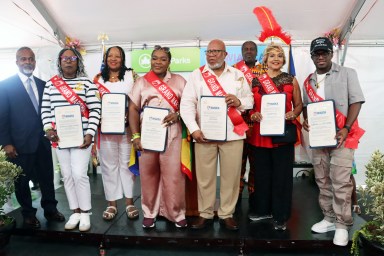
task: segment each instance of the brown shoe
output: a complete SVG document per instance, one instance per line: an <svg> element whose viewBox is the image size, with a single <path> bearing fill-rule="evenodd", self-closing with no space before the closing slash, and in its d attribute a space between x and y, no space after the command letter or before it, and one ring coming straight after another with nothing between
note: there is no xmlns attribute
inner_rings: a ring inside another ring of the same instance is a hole
<svg viewBox="0 0 384 256"><path fill-rule="evenodd" d="M23 223L23 227L29 229L39 229L41 226L39 220L34 216L32 217L25 217Z"/></svg>
<svg viewBox="0 0 384 256"><path fill-rule="evenodd" d="M51 213L44 213L45 218L49 221L52 221L61 222L65 221L65 218L63 214L58 211Z"/></svg>
<svg viewBox="0 0 384 256"><path fill-rule="evenodd" d="M220 219L220 224L223 225L226 229L231 230L238 230L239 228L239 227L236 221L231 217L224 219Z"/></svg>
<svg viewBox="0 0 384 256"><path fill-rule="evenodd" d="M191 223L191 228L194 229L202 229L209 225L211 225L213 223L213 219L208 219L201 217L199 217Z"/></svg>

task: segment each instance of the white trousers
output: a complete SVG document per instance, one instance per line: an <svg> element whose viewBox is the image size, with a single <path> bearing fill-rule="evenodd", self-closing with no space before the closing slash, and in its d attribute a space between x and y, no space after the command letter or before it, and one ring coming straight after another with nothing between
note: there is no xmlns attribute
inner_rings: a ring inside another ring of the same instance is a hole
<svg viewBox="0 0 384 256"><path fill-rule="evenodd" d="M127 135L101 135L100 142L100 148L99 152L100 164L105 196L107 201L113 201L118 200L124 197L127 198L133 198L133 192L135 177L133 173L128 168L132 144L130 142Z"/></svg>
<svg viewBox="0 0 384 256"><path fill-rule="evenodd" d="M64 186L67 197L69 204L70 209L73 210L79 208L84 211L87 211L91 209L91 192L90 187L89 178L87 174L90 158L91 146L86 149L73 148L67 149L60 149L56 148L56 152L60 165L61 173L63 177Z"/></svg>

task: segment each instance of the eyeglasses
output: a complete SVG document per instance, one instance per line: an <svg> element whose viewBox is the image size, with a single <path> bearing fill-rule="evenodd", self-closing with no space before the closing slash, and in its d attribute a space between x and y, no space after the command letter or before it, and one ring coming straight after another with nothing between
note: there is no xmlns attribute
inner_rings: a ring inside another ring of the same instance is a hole
<svg viewBox="0 0 384 256"><path fill-rule="evenodd" d="M170 48L168 47L163 47L159 45L155 45L154 48L154 50L162 50L167 53L170 52Z"/></svg>
<svg viewBox="0 0 384 256"><path fill-rule="evenodd" d="M68 61L69 61L73 62L77 60L79 58L76 56L61 56L61 60L65 62Z"/></svg>
<svg viewBox="0 0 384 256"><path fill-rule="evenodd" d="M320 58L321 55L323 58L329 57L328 56L333 52L327 51L323 52L316 52L311 54L312 57L315 58Z"/></svg>
<svg viewBox="0 0 384 256"><path fill-rule="evenodd" d="M223 50L218 50L214 49L212 50L206 50L205 53L207 55L212 54L216 56L217 55L221 52L226 52Z"/></svg>

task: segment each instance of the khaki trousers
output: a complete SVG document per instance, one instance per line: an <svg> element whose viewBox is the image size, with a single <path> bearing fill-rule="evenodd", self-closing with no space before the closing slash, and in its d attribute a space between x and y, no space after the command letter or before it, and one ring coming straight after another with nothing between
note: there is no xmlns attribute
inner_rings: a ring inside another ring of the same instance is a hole
<svg viewBox="0 0 384 256"><path fill-rule="evenodd" d="M214 217L214 207L216 199L217 164L219 157L220 171L220 205L218 211L219 218L223 219L234 216L233 215L238 197L239 183L242 162L243 140L235 140L237 141L202 143L195 143L196 176L197 180L198 200L198 208L201 217L211 219Z"/></svg>
<svg viewBox="0 0 384 256"><path fill-rule="evenodd" d="M316 182L320 190L319 197L319 203L326 220L336 223L336 227L346 229L353 224L353 221L351 209L351 197L353 189L353 185L350 177L354 153L354 149L344 148L343 144L340 148L330 148L314 149L312 150L313 158L312 162L314 167Z"/></svg>

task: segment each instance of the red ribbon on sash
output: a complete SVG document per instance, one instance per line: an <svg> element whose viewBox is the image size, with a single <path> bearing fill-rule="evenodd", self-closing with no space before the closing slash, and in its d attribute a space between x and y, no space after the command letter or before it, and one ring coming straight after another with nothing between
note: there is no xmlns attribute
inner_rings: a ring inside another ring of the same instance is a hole
<svg viewBox="0 0 384 256"><path fill-rule="evenodd" d="M158 77L153 71L149 71L144 77L146 80L148 82L158 91L167 102L171 105L175 112L179 109L179 99L176 94L168 85L158 78Z"/></svg>
<svg viewBox="0 0 384 256"><path fill-rule="evenodd" d="M356 119L354 123L352 125L347 137L345 141L345 147L348 148L353 149L357 149L360 138L364 135L365 131L364 129L360 128L358 124L358 120ZM310 86L309 80L312 75L311 73L307 78L304 83L304 87L309 98L312 102L314 102L323 101L324 99L319 96L314 90L311 85ZM336 123L338 128L341 129L344 127L346 119L348 119L340 111L336 109Z"/></svg>
<svg viewBox="0 0 384 256"><path fill-rule="evenodd" d="M100 76L99 75L95 77L93 81L97 88L100 94L101 99L102 97L105 93L110 93L110 91L102 84L98 81Z"/></svg>
<svg viewBox="0 0 384 256"><path fill-rule="evenodd" d="M88 119L89 117L89 111L85 103L70 87L63 79L56 75L57 76L52 77L50 80L64 98L71 104L76 104L80 105L80 109L83 116Z"/></svg>
<svg viewBox="0 0 384 256"><path fill-rule="evenodd" d="M218 81L215 75L214 75L207 71L203 72L204 68L204 66L203 65L200 69L202 76L206 83L209 89L214 96L224 96L227 94L222 87ZM234 130L233 131L237 134L241 136L243 136L245 132L249 129L248 125L245 123L242 117L237 111L235 107L229 107L228 110L227 114L231 121L234 126Z"/></svg>
<svg viewBox="0 0 384 256"><path fill-rule="evenodd" d="M241 61L235 64L235 67L243 73L249 85L252 85L252 80L256 77L252 72L250 68L246 65L244 60Z"/></svg>

